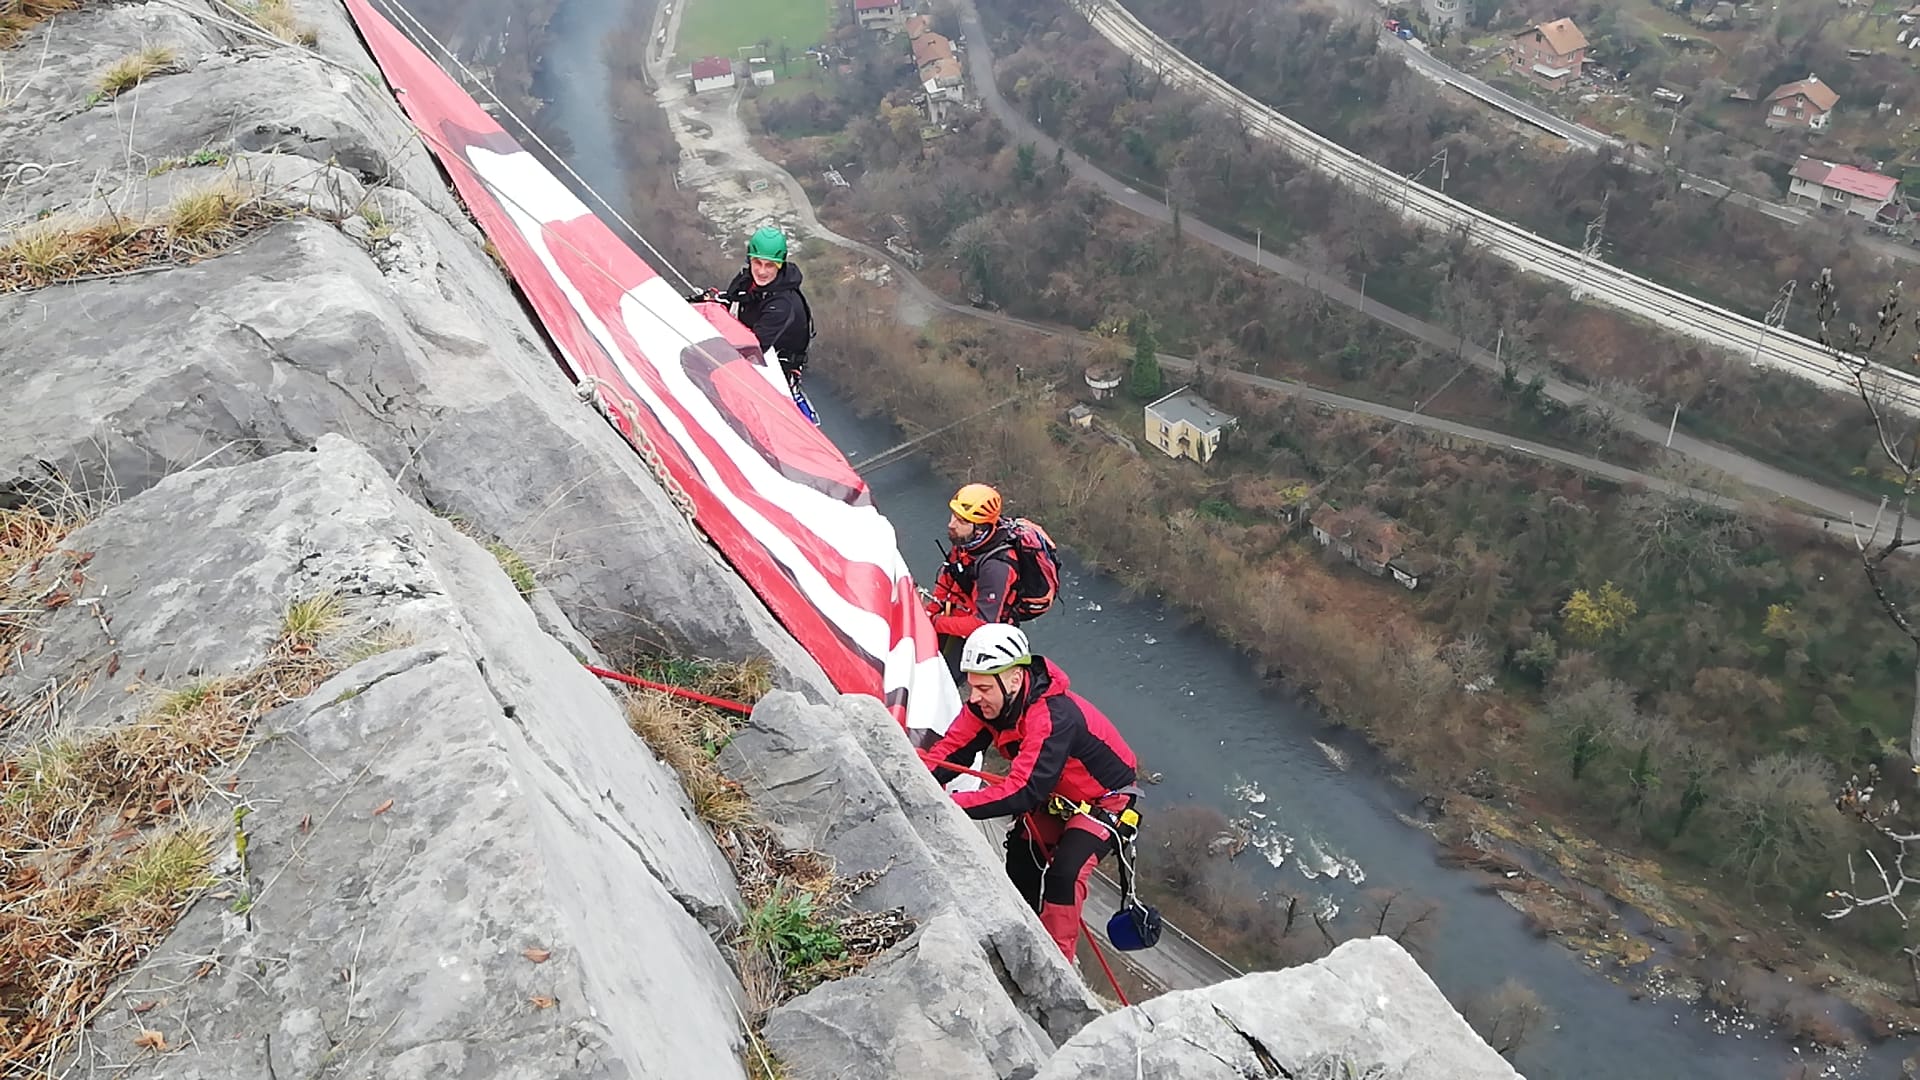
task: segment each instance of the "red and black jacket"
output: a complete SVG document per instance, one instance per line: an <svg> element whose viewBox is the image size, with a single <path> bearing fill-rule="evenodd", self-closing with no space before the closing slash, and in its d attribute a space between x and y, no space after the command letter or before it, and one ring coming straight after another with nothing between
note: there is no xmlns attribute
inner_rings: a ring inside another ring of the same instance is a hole
<svg viewBox="0 0 1920 1080"><path fill-rule="evenodd" d="M928 610L936 634L963 639L981 626L990 623L1014 623L1010 610L1018 581L1017 551L1003 536L997 536L984 543L978 555L956 546L950 562L943 566L933 588L933 603ZM1001 526L995 525L996 532L1004 531Z"/></svg>
<svg viewBox="0 0 1920 1080"><path fill-rule="evenodd" d="M977 791L954 794L954 801L974 819L1016 815L1044 807L1054 793L1076 802L1092 802L1106 794L1136 783L1137 758L1109 720L1092 704L1070 690L1068 677L1058 666L1037 655L1029 668L1028 684L1020 693L1018 716L987 721L970 707L964 705L946 735L930 752L932 759L962 765L992 745L1013 764L1005 779ZM944 783L954 774L934 766L935 775Z"/></svg>

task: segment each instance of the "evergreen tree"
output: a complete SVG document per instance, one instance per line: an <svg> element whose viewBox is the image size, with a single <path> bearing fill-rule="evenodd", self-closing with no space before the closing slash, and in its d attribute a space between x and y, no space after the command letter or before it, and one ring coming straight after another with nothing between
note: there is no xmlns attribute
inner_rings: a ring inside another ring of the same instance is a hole
<svg viewBox="0 0 1920 1080"><path fill-rule="evenodd" d="M1128 387L1130 395L1141 401L1152 401L1162 395L1163 377L1157 357L1158 343L1150 324L1145 318L1133 319L1130 326L1134 349Z"/></svg>

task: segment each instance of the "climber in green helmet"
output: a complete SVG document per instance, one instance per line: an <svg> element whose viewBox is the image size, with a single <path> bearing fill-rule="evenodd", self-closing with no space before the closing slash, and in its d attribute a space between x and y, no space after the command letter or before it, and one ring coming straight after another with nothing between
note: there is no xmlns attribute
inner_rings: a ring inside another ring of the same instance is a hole
<svg viewBox="0 0 1920 1080"><path fill-rule="evenodd" d="M797 383L799 373L804 369L813 332L810 308L801 290L802 276L800 268L788 259L787 237L779 227L765 226L752 233L747 249L747 263L724 291L689 297L693 300L713 299L736 306L734 312L741 323L754 332L763 351L775 353L790 383Z"/></svg>

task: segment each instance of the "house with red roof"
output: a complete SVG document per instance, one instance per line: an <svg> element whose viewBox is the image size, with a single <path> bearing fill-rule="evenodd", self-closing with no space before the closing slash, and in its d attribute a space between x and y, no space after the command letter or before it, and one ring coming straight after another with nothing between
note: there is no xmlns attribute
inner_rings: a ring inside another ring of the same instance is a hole
<svg viewBox="0 0 1920 1080"><path fill-rule="evenodd" d="M1839 100L1838 93L1811 74L1804 79L1784 84L1773 91L1766 99L1767 112L1764 123L1771 129L1798 129L1820 130L1826 127Z"/></svg>
<svg viewBox="0 0 1920 1080"><path fill-rule="evenodd" d="M1805 200L1823 208L1836 208L1876 221L1890 212L1896 217L1902 216L1904 208L1897 203L1898 182L1895 178L1849 166L1821 161L1802 156L1790 172L1789 194L1792 199Z"/></svg>
<svg viewBox="0 0 1920 1080"><path fill-rule="evenodd" d="M1508 49L1512 67L1536 83L1552 89L1561 89L1579 82L1589 43L1571 19L1565 17L1517 31L1510 39Z"/></svg>
<svg viewBox="0 0 1920 1080"><path fill-rule="evenodd" d="M707 57L694 61L691 68L691 75L694 93L731 88L735 85L735 77L734 66L730 60L720 57Z"/></svg>

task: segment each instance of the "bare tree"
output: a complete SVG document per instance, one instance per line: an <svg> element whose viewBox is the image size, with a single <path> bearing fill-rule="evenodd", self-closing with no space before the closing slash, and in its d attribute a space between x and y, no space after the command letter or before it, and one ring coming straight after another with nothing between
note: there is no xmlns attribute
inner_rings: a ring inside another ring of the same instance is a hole
<svg viewBox="0 0 1920 1080"><path fill-rule="evenodd" d="M1468 1022L1481 1037L1500 1054L1510 1058L1522 1046L1532 1033L1544 1026L1548 1017L1547 1010L1536 993L1515 979L1509 978L1494 989L1476 994L1467 1003L1463 1011Z"/></svg>
<svg viewBox="0 0 1920 1080"><path fill-rule="evenodd" d="M1629 418L1643 416L1651 400L1649 393L1637 383L1611 377L1597 381L1575 416L1576 424L1603 446L1622 432Z"/></svg>
<svg viewBox="0 0 1920 1080"><path fill-rule="evenodd" d="M1712 576L1730 567L1751 530L1747 521L1736 510L1710 502L1722 477L1711 469L1688 463L1671 463L1658 470L1663 485L1629 497L1626 503L1630 525L1637 547L1635 564L1643 582L1665 571L1677 574L1696 587L1704 586Z"/></svg>
<svg viewBox="0 0 1920 1080"><path fill-rule="evenodd" d="M1920 827L1897 825L1900 807L1897 798L1876 806L1873 802L1878 773L1871 769L1864 785L1857 776L1849 778L1836 803L1838 809L1859 819L1892 847L1885 859L1870 847L1864 854L1872 866L1865 892L1861 892L1861 876L1851 854L1848 859L1849 888L1828 893L1838 906L1824 914L1830 920L1841 919L1861 909L1886 908L1897 918L1910 937L1920 919ZM1920 1003L1920 941L1910 940L1901 950L1908 963L1914 1003Z"/></svg>
<svg viewBox="0 0 1920 1080"><path fill-rule="evenodd" d="M1916 336L1920 336L1920 315L1909 317L1902 311L1898 285L1889 289L1869 329L1850 322L1842 332L1831 325L1838 314L1837 292L1830 269L1824 269L1813 285L1819 321L1819 340L1849 379L1867 410L1882 450L1901 488L1896 501L1884 497L1873 521L1864 527L1855 522L1854 539L1868 581L1884 613L1914 645L1915 698L1907 752L1912 760L1920 761L1920 631L1907 601L1896 598L1889 590L1887 560L1903 548L1920 544L1920 535L1907 534L1914 493L1920 489L1920 417L1897 401L1896 392L1912 393L1904 379L1875 358L1884 353L1891 355L1903 321L1911 321ZM1902 345L1899 358L1909 371L1920 366L1920 355Z"/></svg>
<svg viewBox="0 0 1920 1080"><path fill-rule="evenodd" d="M1421 953L1435 929L1439 908L1433 902L1410 896L1403 890L1371 890L1368 894L1372 909L1370 913L1374 935L1388 937L1412 952Z"/></svg>
<svg viewBox="0 0 1920 1080"><path fill-rule="evenodd" d="M1439 658L1451 671L1457 685L1466 688L1477 688L1482 680L1491 677L1493 669L1491 652L1481 634L1474 632L1449 642L1439 650Z"/></svg>

